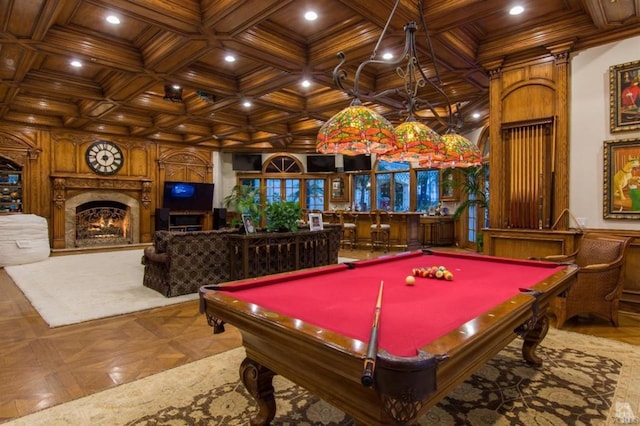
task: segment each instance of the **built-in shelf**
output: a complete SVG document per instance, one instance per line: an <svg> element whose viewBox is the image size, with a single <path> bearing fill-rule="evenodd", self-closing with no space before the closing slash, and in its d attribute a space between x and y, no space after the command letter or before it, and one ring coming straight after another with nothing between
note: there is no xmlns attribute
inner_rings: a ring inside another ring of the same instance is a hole
<svg viewBox="0 0 640 426"><path fill-rule="evenodd" d="M6 160L0 159L0 213L19 213L23 212L23 190L22 171L20 167Z"/></svg>

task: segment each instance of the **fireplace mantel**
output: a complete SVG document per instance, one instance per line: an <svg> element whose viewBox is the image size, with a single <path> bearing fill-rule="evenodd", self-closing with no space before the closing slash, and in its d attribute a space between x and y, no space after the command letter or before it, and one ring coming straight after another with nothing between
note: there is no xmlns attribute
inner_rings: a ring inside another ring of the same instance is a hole
<svg viewBox="0 0 640 426"><path fill-rule="evenodd" d="M74 239L69 237L71 231L69 228L73 222L73 207L79 203L89 201L93 197L100 200L110 198L128 204L137 214L133 238L135 242L150 242L150 211L152 188L152 179L138 177L116 176L105 177L91 174L51 174L53 192L52 231L52 248L57 249L70 248L70 242Z"/></svg>

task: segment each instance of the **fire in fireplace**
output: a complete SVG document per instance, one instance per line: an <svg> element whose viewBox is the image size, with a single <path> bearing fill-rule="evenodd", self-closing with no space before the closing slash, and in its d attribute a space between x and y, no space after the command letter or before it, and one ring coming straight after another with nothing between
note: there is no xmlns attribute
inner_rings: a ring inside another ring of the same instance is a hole
<svg viewBox="0 0 640 426"><path fill-rule="evenodd" d="M132 237L130 215L130 208L125 204L114 201L102 201L92 201L79 205L76 209L76 234L75 243L76 247L128 244L132 243Z"/></svg>

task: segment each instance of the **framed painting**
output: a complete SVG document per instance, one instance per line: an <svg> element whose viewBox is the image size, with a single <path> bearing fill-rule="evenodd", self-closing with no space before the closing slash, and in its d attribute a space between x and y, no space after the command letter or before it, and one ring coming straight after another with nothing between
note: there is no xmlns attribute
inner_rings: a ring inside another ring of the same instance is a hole
<svg viewBox="0 0 640 426"><path fill-rule="evenodd" d="M623 140L612 140L604 142L604 219L640 219L640 139L625 139Z"/></svg>
<svg viewBox="0 0 640 426"><path fill-rule="evenodd" d="M309 216L309 222L310 230L313 231L323 230L323 226L322 215L321 213L310 213Z"/></svg>
<svg viewBox="0 0 640 426"><path fill-rule="evenodd" d="M617 65L611 66L609 71L610 85L610 127L612 133L640 129L640 60Z"/></svg>

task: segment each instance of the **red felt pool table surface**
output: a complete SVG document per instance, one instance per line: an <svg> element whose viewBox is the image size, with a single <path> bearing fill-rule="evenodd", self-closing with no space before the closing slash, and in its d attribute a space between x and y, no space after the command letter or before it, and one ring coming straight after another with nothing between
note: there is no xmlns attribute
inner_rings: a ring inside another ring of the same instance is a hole
<svg viewBox="0 0 640 426"><path fill-rule="evenodd" d="M365 342L369 340L380 281L384 282L379 332L379 347L397 356L414 356L421 347L491 309L561 270L564 266L550 263L500 258L468 254L437 252L425 256L421 251L358 262L352 269L342 265L253 280L240 281L223 287L221 293L301 321ZM407 285L405 279L415 268L441 266L454 273L453 281L418 277L414 286Z"/></svg>

